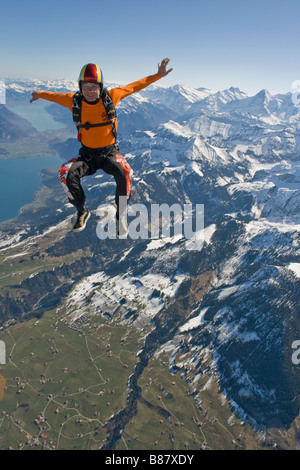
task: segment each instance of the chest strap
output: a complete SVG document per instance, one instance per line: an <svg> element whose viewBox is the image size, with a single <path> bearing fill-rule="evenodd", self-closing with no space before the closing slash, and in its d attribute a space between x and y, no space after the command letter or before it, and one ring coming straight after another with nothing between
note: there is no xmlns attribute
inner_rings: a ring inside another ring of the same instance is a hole
<svg viewBox="0 0 300 470"><path fill-rule="evenodd" d="M88 122L81 124L81 114L83 95L79 92L75 93L73 100L72 108L73 120L75 123L78 130L79 134L81 129L89 130L90 128L103 127L101 126L111 125L113 134L116 140L117 139L116 120L116 111L112 100L107 89L104 87L101 97L103 104L105 108L108 119L108 121L106 122L92 124Z"/></svg>

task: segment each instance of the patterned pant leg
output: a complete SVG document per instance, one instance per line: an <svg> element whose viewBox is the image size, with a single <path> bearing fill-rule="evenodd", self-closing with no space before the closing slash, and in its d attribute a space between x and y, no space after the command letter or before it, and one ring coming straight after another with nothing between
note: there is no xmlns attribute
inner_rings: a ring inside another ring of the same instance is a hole
<svg viewBox="0 0 300 470"><path fill-rule="evenodd" d="M77 162L77 158L72 158L72 159L62 165L59 170L58 175L59 180L62 185L63 189L65 192L68 198L71 203L75 200L71 193L68 187L67 182L67 177L70 169L73 163Z"/></svg>
<svg viewBox="0 0 300 470"><path fill-rule="evenodd" d="M132 181L133 171L130 166L127 162L124 156L117 154L116 157L117 162L120 164L124 172L126 183L126 194L127 200L129 200L131 196L132 192Z"/></svg>

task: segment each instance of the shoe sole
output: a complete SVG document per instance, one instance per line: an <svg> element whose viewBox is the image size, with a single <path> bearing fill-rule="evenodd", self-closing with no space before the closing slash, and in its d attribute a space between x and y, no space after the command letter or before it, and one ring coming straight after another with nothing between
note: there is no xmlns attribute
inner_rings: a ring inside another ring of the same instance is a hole
<svg viewBox="0 0 300 470"><path fill-rule="evenodd" d="M117 235L117 239L127 239L128 235L129 235L129 231L126 232L121 234L117 234L116 237Z"/></svg>
<svg viewBox="0 0 300 470"><path fill-rule="evenodd" d="M75 232L79 232L84 230L86 226L86 224L89 219L91 214L89 213L91 212L89 212L83 225L82 226L82 227L75 229L72 230Z"/></svg>
<svg viewBox="0 0 300 470"><path fill-rule="evenodd" d="M122 233L118 233L118 222L119 222L117 219L116 224L116 235L117 239L126 239L129 233L128 225L126 230L121 232Z"/></svg>

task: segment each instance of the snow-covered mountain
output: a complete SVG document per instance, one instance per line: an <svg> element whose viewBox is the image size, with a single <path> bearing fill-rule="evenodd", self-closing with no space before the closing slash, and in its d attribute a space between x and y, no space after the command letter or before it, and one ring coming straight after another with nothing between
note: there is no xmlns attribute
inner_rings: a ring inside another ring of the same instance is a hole
<svg viewBox="0 0 300 470"><path fill-rule="evenodd" d="M213 92L205 88L194 89L186 86L180 85L176 85L172 87L165 88L158 85L153 85L143 91L142 94L147 97L156 102L173 110L178 114L182 114L182 112L188 109L195 103L204 99Z"/></svg>
<svg viewBox="0 0 300 470"><path fill-rule="evenodd" d="M134 170L134 192L132 203L141 203L148 207L152 204L205 204L205 229L188 240L183 236L154 239L128 240L122 244L111 240L98 243L95 220L79 238L70 232L57 239L51 238L46 257L61 257L89 246L89 251L68 268L62 265L53 268L51 275L42 271L20 283L20 288L28 292L39 287L44 306L39 307L36 298L31 310L34 314L61 301L60 293L64 291L64 304L70 317L98 312L112 316L119 305L125 318L132 318L133 328L148 324L158 331L159 340L146 353L150 355L169 352L169 367L175 373L181 372L197 398L199 378L207 377L207 387L213 377L239 417L260 428L289 427L299 413L299 369L292 361L292 342L300 339L299 317L300 293L299 267L300 263L299 231L300 227L300 200L299 107L293 104L290 94L272 97L265 89L251 97L235 88L216 93L206 90L194 90L180 86L168 88L154 86L123 101L119 114L123 127L119 146ZM41 208L33 214L25 210L20 218L23 229L2 227L2 252L8 255L19 229L19 247L25 251L64 221L71 210L66 204L61 211L61 200L58 196L51 201L53 212L45 214ZM114 187L109 177L100 173L86 180L88 203L95 215L99 204L111 204ZM141 110L149 113L148 128L137 128L132 122ZM7 319L13 310L13 302L6 299L0 311L1 317ZM28 293L18 312L30 311L30 297ZM55 284L57 296L47 288L46 278ZM51 189L56 187L49 174L46 183Z"/></svg>
<svg viewBox="0 0 300 470"><path fill-rule="evenodd" d="M32 91L45 90L64 93L72 91L76 91L78 87L77 81L73 80L68 80L64 79L60 80L40 80L36 79L28 80L17 80L9 79L5 80L6 96L7 105L10 106L14 105L27 104L31 98Z"/></svg>

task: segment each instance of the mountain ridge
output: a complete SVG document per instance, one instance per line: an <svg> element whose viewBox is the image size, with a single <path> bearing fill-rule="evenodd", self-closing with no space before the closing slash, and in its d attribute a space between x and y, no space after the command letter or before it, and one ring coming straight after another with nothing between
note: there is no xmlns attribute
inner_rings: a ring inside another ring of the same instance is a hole
<svg viewBox="0 0 300 470"><path fill-rule="evenodd" d="M111 205L113 185L108 175L99 174L86 181L87 201L94 217L80 236L71 233L69 225L60 226L73 212L56 189L58 184L50 171L45 173L45 184L53 191L44 208L32 207L24 210L14 228L1 224L2 262L7 257L15 265L9 268L17 273L17 261L25 260L35 277L17 274L18 284L1 284L6 292L2 318L11 319L13 306L12 296L19 292L28 292L23 298L23 317L28 312L40 315L51 307L59 307L63 291L68 313L95 315L95 311L114 317L117 305L122 319L131 319L132 325L146 324L162 334L160 341L147 351L147 361L169 351L169 369L175 374L181 374L200 397L203 385L202 380L215 381L238 417L260 431L268 432L273 429L292 429L299 416L299 370L292 361L292 342L300 337L299 320L299 278L291 268L291 264L300 264L299 234L299 189L300 169L299 138L299 107L295 106L289 94L280 97L281 106L270 106L274 101L265 90L251 98L234 99L240 91L231 88L230 101L225 102L210 94L172 118L148 129L138 129L126 134L126 118L132 125L132 114L124 114L124 131L120 137L120 147L133 169L135 186L132 202L142 204L147 208L152 204L204 204L206 239L202 239L195 233L189 241L184 237L153 240L99 240L96 234L98 204ZM29 293L36 290L42 285L41 302L31 303ZM15 259L16 249L13 241L19 231L19 246L27 253ZM58 285L56 297L46 288L50 278ZM139 97L128 106L134 114ZM148 103L152 91L148 90L144 104ZM154 113L160 108L151 107Z"/></svg>

